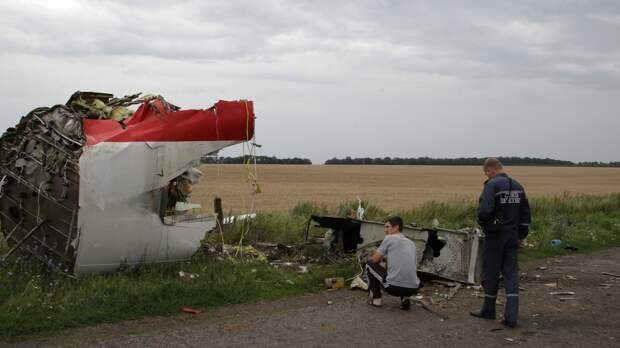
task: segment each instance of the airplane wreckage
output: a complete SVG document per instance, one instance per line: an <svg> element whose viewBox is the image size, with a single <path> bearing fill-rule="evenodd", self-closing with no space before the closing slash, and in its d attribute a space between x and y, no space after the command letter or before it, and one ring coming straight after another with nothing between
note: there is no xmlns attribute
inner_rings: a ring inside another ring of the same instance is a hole
<svg viewBox="0 0 620 348"><path fill-rule="evenodd" d="M479 284L481 280L482 264L482 244L484 240L480 230L472 228L467 228L455 230L436 227L419 227L415 225L404 225L402 232L406 237L414 241L419 272L467 284ZM315 227L327 229L323 241L326 248L340 250L346 253L363 252L368 248L378 246L384 237L384 223L364 220L360 218L348 218L312 215L310 220L315 223Z"/></svg>
<svg viewBox="0 0 620 348"><path fill-rule="evenodd" d="M12 255L37 260L49 267L69 275L79 275L84 273L114 271L122 267L148 263L186 261L199 249L204 235L218 225L213 215L191 213L196 205L188 201L192 185L197 183L202 173L195 168L202 157L231 145L251 140L254 136L255 118L252 101L220 101L208 109L182 110L159 96L143 96L139 94L118 98L106 93L75 92L65 105L38 108L25 115L16 127L8 129L0 139L0 227L9 249L0 259L4 261ZM464 283L474 284L480 281L482 236L477 229L448 230L436 227L426 228L408 225L402 233L415 242L420 272ZM382 223L355 218L311 216L317 227L327 229L323 243L325 249L352 253L380 243L384 236ZM139 105L135 111L130 111L131 105Z"/></svg>
<svg viewBox="0 0 620 348"><path fill-rule="evenodd" d="M70 275L115 270L123 265L186 260L194 254L206 232L213 229L218 223L213 216L188 213L187 195L202 174L194 167L203 155L216 153L219 149L253 139L255 118L252 101L220 101L208 109L182 110L158 96L140 97L140 93L118 99L107 93L75 92L66 104L34 109L23 118L15 128L9 128L0 140L0 221L3 235L10 249L0 258L16 255L38 260L49 267ZM130 105L140 105L135 112L129 110Z"/></svg>

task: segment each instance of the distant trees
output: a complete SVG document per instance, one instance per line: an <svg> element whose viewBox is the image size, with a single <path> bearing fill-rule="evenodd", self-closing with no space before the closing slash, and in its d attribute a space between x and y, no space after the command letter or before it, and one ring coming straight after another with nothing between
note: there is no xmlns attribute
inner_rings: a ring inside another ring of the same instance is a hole
<svg viewBox="0 0 620 348"><path fill-rule="evenodd" d="M312 164L311 160L297 157L291 158L278 158L271 156L256 156L256 164L287 164L304 165L308 165ZM251 160L249 156L227 157L221 157L205 156L200 160L204 163L234 164L239 164L246 163L246 161Z"/></svg>
<svg viewBox="0 0 620 348"><path fill-rule="evenodd" d="M333 158L325 162L326 165L344 165L348 164L365 165L474 165L478 166L483 164L485 158L475 157L443 158L432 158L428 157L406 158L394 157L372 158L368 157L356 158L346 157L342 159ZM522 157L498 157L502 163L506 165L541 166L572 166L595 167L620 167L620 162L611 162L607 163L601 162L579 162L577 163L569 161L546 158Z"/></svg>
<svg viewBox="0 0 620 348"><path fill-rule="evenodd" d="M325 162L326 165L469 165L478 166L482 165L486 157L433 158L429 157L406 158L394 157L381 157L373 158L367 157L353 158L348 156L341 159L333 158ZM575 162L546 158L522 157L498 157L503 164L508 165L535 166L559 166L582 167L620 167L620 161L612 162ZM296 157L290 158L278 158L274 156L256 156L256 164L279 164L312 165L311 159L300 158ZM237 164L241 164L248 160L250 156L224 157L204 156L201 163Z"/></svg>

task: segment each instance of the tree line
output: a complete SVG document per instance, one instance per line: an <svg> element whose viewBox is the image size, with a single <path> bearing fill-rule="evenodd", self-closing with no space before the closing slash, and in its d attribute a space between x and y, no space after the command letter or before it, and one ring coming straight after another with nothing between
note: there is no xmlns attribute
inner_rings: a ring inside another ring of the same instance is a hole
<svg viewBox="0 0 620 348"><path fill-rule="evenodd" d="M311 160L309 159L295 157L291 158L279 158L272 156L256 156L256 164L287 164L304 165L308 165L312 164ZM249 160L252 164L254 160L248 156L227 157L205 156L201 159L202 163L211 164L240 164L245 163Z"/></svg>
<svg viewBox="0 0 620 348"><path fill-rule="evenodd" d="M365 157L357 158L346 157L342 159L333 158L325 162L326 165L399 165L473 165L477 166L482 165L486 158L476 157L442 158L421 157L413 158L390 157L376 158ZM541 166L570 166L593 167L620 167L620 162L576 162L546 158L524 157L497 157L504 165Z"/></svg>

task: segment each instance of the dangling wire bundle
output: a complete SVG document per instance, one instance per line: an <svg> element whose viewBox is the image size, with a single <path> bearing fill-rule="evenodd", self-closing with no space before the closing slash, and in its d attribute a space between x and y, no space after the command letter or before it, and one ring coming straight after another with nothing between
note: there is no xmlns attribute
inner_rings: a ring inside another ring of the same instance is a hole
<svg viewBox="0 0 620 348"><path fill-rule="evenodd" d="M249 207L246 203L248 217L254 215L256 210L255 201L256 195L261 192L259 183L258 182L258 177L256 157L256 150L257 146L256 141L256 131L254 131L254 136L250 139L250 112L248 102L244 100L246 109L246 140L243 144L242 151L245 181L251 185L252 189L250 196ZM237 253L241 253L240 257L243 257L243 242L245 235L249 234L251 227L250 218L244 220L242 229L237 250Z"/></svg>

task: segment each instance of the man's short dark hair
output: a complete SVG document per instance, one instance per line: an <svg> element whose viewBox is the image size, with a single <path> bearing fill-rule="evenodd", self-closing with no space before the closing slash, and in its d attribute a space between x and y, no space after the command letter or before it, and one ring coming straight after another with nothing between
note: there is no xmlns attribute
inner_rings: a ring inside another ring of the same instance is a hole
<svg viewBox="0 0 620 348"><path fill-rule="evenodd" d="M384 221L390 223L391 226L398 226L398 230L401 231L402 231L403 227L403 220L398 216L392 216L394 217L390 217Z"/></svg>
<svg viewBox="0 0 620 348"><path fill-rule="evenodd" d="M485 159L485 161L483 167L486 169L491 169L496 170L503 169L503 166L499 159L492 157Z"/></svg>

